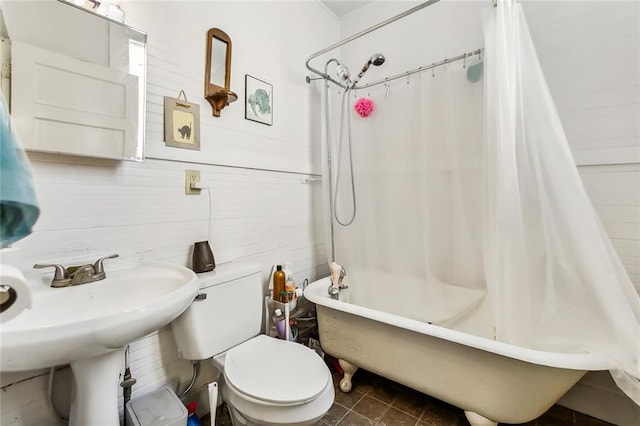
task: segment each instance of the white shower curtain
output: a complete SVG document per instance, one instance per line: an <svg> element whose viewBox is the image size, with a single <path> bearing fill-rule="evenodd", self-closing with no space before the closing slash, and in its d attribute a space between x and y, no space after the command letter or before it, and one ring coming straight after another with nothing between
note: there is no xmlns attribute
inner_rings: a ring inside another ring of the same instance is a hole
<svg viewBox="0 0 640 426"><path fill-rule="evenodd" d="M485 15L486 83L485 119L486 127L485 199L483 237L486 280L489 294L494 305L497 339L522 346L561 352L593 352L608 358L614 366L611 373L621 389L640 406L640 299L617 256L582 185L554 104L538 61L521 6L509 0L500 0L496 9Z"/></svg>
<svg viewBox="0 0 640 426"><path fill-rule="evenodd" d="M491 313L489 329L478 334L525 347L558 352L595 352L612 362L611 372L620 388L640 406L640 299L611 245L583 187L531 41L521 7L510 0L501 0L485 17L485 81L470 82L461 63L455 63L390 83L349 94L348 113L352 115L352 143L357 209L356 219L346 228L334 222L335 260L346 266L352 294L360 304L392 313L415 312L413 319L449 326L480 311ZM331 138L335 188L338 151L342 154L336 211L343 222L352 215L346 124L340 148L335 124ZM377 106L370 117L360 118L351 107L359 96L369 96ZM341 97L331 89L332 123L339 123Z"/></svg>
<svg viewBox="0 0 640 426"><path fill-rule="evenodd" d="M349 95L348 109L352 117L352 142L356 191L357 215L352 225L343 227L334 222L336 259L345 265L351 282L366 282L366 286L354 286L350 292L356 293L357 303L388 312L414 312L414 319L441 324L461 316L483 300L486 288L483 269L481 234L482 183L483 97L483 84L466 81L466 70L461 62L428 73L390 83L388 88L381 85ZM348 164L348 137L345 124L343 131L342 155L337 206L338 217L344 222L353 214ZM368 96L375 102L375 110L371 116L363 118L354 113L352 105L359 96ZM338 134L333 137L334 166L337 170ZM335 106L333 123L339 123L339 109ZM334 92L333 106L338 105L340 101Z"/></svg>

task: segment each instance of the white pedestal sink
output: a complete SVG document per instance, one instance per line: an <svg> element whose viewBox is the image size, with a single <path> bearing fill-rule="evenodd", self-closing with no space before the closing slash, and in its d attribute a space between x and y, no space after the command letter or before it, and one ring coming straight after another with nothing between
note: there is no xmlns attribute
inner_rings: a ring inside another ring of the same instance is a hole
<svg viewBox="0 0 640 426"><path fill-rule="evenodd" d="M182 313L192 302L200 287L199 279L192 271L180 266L163 263L142 262L126 269L107 271L107 278L101 281L64 288L41 287L40 283L34 285L32 308L23 312L16 317L0 325L0 371L24 371L70 363L73 372L75 387L71 405L70 426L104 425L119 426L118 404L120 368L123 360L123 347L129 343L167 325Z"/></svg>

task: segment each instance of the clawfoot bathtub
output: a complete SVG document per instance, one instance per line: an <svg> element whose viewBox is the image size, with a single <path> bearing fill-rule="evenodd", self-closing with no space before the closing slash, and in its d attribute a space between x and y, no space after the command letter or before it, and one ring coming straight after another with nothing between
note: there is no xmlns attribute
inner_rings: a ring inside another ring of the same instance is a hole
<svg viewBox="0 0 640 426"><path fill-rule="evenodd" d="M339 359L345 375L340 384L341 390L347 392L351 390L351 379L358 366L461 408L473 426L494 425L498 422L511 423L523 423L537 418L562 397L588 370L608 370L608 364L600 357L590 354L567 354L538 351L499 342L482 337L330 298L326 292L330 281L326 278L316 281L307 287L304 294L307 299L316 304L321 345L325 352Z"/></svg>

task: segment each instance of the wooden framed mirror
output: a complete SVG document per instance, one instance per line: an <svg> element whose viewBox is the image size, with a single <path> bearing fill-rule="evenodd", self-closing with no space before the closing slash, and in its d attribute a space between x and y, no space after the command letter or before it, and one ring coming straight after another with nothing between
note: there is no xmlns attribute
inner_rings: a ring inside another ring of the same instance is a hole
<svg viewBox="0 0 640 426"><path fill-rule="evenodd" d="M205 75L205 97L212 107L213 112L213 116L219 117L222 109L231 103L237 100L237 95L230 90L231 64L231 57L232 45L230 37L223 31L218 28L211 28L207 33Z"/></svg>

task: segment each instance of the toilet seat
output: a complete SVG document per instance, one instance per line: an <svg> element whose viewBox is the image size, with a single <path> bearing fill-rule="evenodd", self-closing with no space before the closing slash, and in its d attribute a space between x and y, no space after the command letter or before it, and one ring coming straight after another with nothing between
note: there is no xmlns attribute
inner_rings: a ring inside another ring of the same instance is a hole
<svg viewBox="0 0 640 426"><path fill-rule="evenodd" d="M259 335L227 351L224 362L224 374L226 383L234 392L242 395L252 402L265 405L290 406L305 404L318 398L331 383L331 375L323 360L313 351L306 347L299 344L269 337L265 335Z"/></svg>

